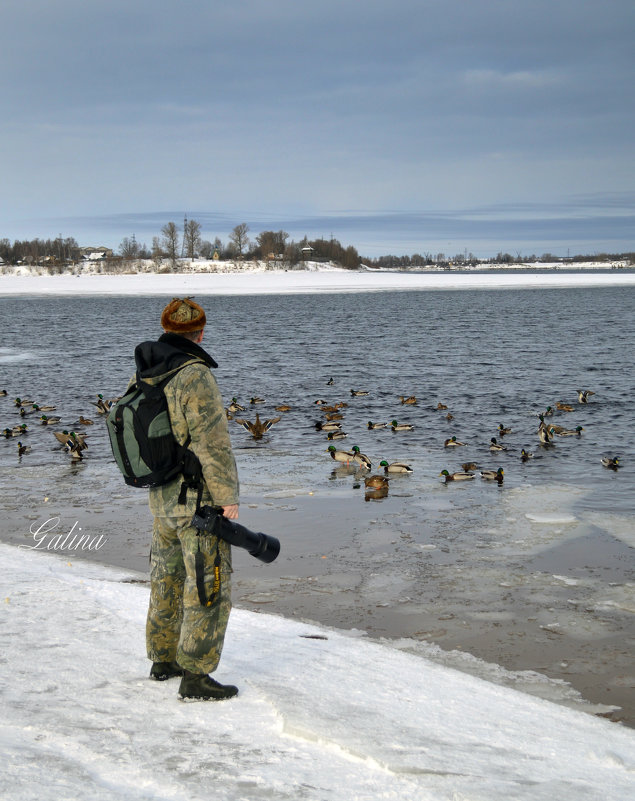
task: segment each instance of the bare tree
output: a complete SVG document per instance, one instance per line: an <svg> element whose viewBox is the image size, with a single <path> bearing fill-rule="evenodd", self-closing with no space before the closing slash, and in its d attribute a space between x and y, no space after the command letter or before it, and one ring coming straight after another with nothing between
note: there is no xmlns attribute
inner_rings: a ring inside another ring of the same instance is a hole
<svg viewBox="0 0 635 801"><path fill-rule="evenodd" d="M136 259L139 255L140 248L133 233L132 238L124 237L119 247L119 253L123 259L129 260Z"/></svg>
<svg viewBox="0 0 635 801"><path fill-rule="evenodd" d="M168 222L161 230L163 248L167 257L169 258L173 269L176 268L179 249L179 231L177 225L173 222Z"/></svg>
<svg viewBox="0 0 635 801"><path fill-rule="evenodd" d="M246 223L241 223L235 227L229 235L229 238L239 259L242 259L243 254L248 248L250 243L247 234L249 229Z"/></svg>
<svg viewBox="0 0 635 801"><path fill-rule="evenodd" d="M185 250L187 257L191 259L195 258L199 251L201 243L201 225L195 220L188 220L185 225L184 234L183 233Z"/></svg>

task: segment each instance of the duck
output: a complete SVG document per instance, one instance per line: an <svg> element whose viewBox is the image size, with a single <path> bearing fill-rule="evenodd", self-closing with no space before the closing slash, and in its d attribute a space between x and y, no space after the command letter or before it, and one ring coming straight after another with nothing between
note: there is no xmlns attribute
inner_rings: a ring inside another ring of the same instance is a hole
<svg viewBox="0 0 635 801"><path fill-rule="evenodd" d="M276 412L277 411L284 412L288 412L292 410L292 407L288 404L281 404L275 407Z"/></svg>
<svg viewBox="0 0 635 801"><path fill-rule="evenodd" d="M347 451L337 450L334 445L329 445L326 452L329 452L333 460L346 464L350 464L352 462L355 455L352 451Z"/></svg>
<svg viewBox="0 0 635 801"><path fill-rule="evenodd" d="M233 397L228 407L229 412L234 413L238 411L245 411L245 407L239 404L236 397Z"/></svg>
<svg viewBox="0 0 635 801"><path fill-rule="evenodd" d="M371 430L376 429L381 429L386 427L388 423L382 422L378 423L376 422L368 421L367 427Z"/></svg>
<svg viewBox="0 0 635 801"><path fill-rule="evenodd" d="M542 427L539 426L538 431L538 436L541 444L547 446L552 444L551 442L552 438L551 434L546 426Z"/></svg>
<svg viewBox="0 0 635 801"><path fill-rule="evenodd" d="M582 431L585 429L581 426L578 426L573 430L560 427L553 432L557 435L562 437L573 436L580 436ZM553 431L552 427L549 431Z"/></svg>
<svg viewBox="0 0 635 801"><path fill-rule="evenodd" d="M31 452L31 447L27 445L23 445L21 441L18 441L17 446L18 451L18 455L21 456L27 454Z"/></svg>
<svg viewBox="0 0 635 801"><path fill-rule="evenodd" d="M265 403L265 399L257 396L250 398L250 405L253 405Z"/></svg>
<svg viewBox="0 0 635 801"><path fill-rule="evenodd" d="M270 428L282 418L278 417L261 421L257 412L255 422L247 420L235 418L235 422L241 425L252 435L254 439L261 439Z"/></svg>
<svg viewBox="0 0 635 801"><path fill-rule="evenodd" d="M328 440L334 440L347 438L349 434L339 430L335 430L337 431L332 431L328 432L327 437Z"/></svg>
<svg viewBox="0 0 635 801"><path fill-rule="evenodd" d="M477 469L478 469L478 467L477 463L473 462L465 462L467 463L462 463L461 467L464 472L471 472Z"/></svg>
<svg viewBox="0 0 635 801"><path fill-rule="evenodd" d="M454 416L449 412L445 415L445 419L448 421L450 421L454 419Z"/></svg>
<svg viewBox="0 0 635 801"><path fill-rule="evenodd" d="M438 402L437 406L436 407L437 410L447 410L448 408L449 407L441 402Z"/></svg>
<svg viewBox="0 0 635 801"><path fill-rule="evenodd" d="M601 461L602 465L610 469L616 470L621 466L619 462L620 456L602 456Z"/></svg>
<svg viewBox="0 0 635 801"><path fill-rule="evenodd" d="M574 407L568 404L559 401L559 402L556 403L556 408L561 411L572 412L574 411Z"/></svg>
<svg viewBox="0 0 635 801"><path fill-rule="evenodd" d="M446 483L453 481L459 481L470 480L475 478L475 474L470 472L466 472L458 471L453 473L449 473L448 469L443 469L439 475L444 477Z"/></svg>
<svg viewBox="0 0 635 801"><path fill-rule="evenodd" d="M375 474L377 475L372 475L365 478L364 481L365 486L370 489L381 489L388 488L389 484L389 478L384 475Z"/></svg>
<svg viewBox="0 0 635 801"><path fill-rule="evenodd" d="M584 404L588 403L588 397L595 394L595 392L590 390L579 390L579 389L575 391L578 393L578 399L580 404Z"/></svg>
<svg viewBox="0 0 635 801"><path fill-rule="evenodd" d="M404 405L413 405L417 404L417 398L414 396L399 396L401 404Z"/></svg>
<svg viewBox="0 0 635 801"><path fill-rule="evenodd" d="M413 471L412 467L404 463L399 462L395 462L389 463L385 460L381 460L379 463L379 466L383 467L385 473L392 473L401 474L412 473Z"/></svg>
<svg viewBox="0 0 635 801"><path fill-rule="evenodd" d="M488 469L480 471L480 476L485 480L495 480L502 484L504 475L504 471L502 467L500 467L496 470Z"/></svg>
<svg viewBox="0 0 635 801"><path fill-rule="evenodd" d="M327 386L330 386L334 384L334 380L333 377L330 377L328 381L326 383Z"/></svg>
<svg viewBox="0 0 635 801"><path fill-rule="evenodd" d="M339 420L343 420L344 416L341 412L337 411L325 413L325 419L329 422Z"/></svg>
<svg viewBox="0 0 635 801"><path fill-rule="evenodd" d="M71 459L76 460L83 460L82 450L78 444L69 439L68 443L64 446L64 451L70 455Z"/></svg>
<svg viewBox="0 0 635 801"><path fill-rule="evenodd" d="M13 437L27 435L28 431L26 424L22 424L21 426L15 426L12 428L5 428L2 433L4 437L8 439Z"/></svg>
<svg viewBox="0 0 635 801"><path fill-rule="evenodd" d="M75 433L77 432L64 430L60 432L53 432L57 440L64 446L76 446L80 451L88 448L84 435Z"/></svg>
<svg viewBox="0 0 635 801"><path fill-rule="evenodd" d="M355 390L351 389L350 392L352 397L356 397L367 396L369 393L369 391L361 390Z"/></svg>
<svg viewBox="0 0 635 801"><path fill-rule="evenodd" d="M492 451L502 451L507 450L507 446L506 446L501 443L499 443L495 437L491 437L489 448Z"/></svg>
<svg viewBox="0 0 635 801"><path fill-rule="evenodd" d="M98 414L107 414L113 404L113 400L108 400L104 399L102 394L98 392L97 396L98 400L95 402L90 402L97 407Z"/></svg>
<svg viewBox="0 0 635 801"><path fill-rule="evenodd" d="M498 435L503 436L512 432L512 429L509 427L505 427L501 422L498 427Z"/></svg>
<svg viewBox="0 0 635 801"><path fill-rule="evenodd" d="M35 411L36 410L32 407L28 407L22 406L19 409L19 413L21 417L24 417L32 415Z"/></svg>
<svg viewBox="0 0 635 801"><path fill-rule="evenodd" d="M329 432L330 431L335 431L341 429L341 423L336 421L331 421L323 422L319 421L315 423L315 429L321 431Z"/></svg>
<svg viewBox="0 0 635 801"><path fill-rule="evenodd" d="M26 399L21 399L20 397L16 397L14 403L15 407L28 406L32 406L34 402L30 400Z"/></svg>
<svg viewBox="0 0 635 801"><path fill-rule="evenodd" d="M42 425L51 425L59 423L61 419L60 417L52 416L42 415L39 419Z"/></svg>
<svg viewBox="0 0 635 801"><path fill-rule="evenodd" d="M32 406L33 411L43 413L57 410L56 409L56 406L50 405L45 405L41 406L36 403L35 402Z"/></svg>
<svg viewBox="0 0 635 801"><path fill-rule="evenodd" d="M393 432L398 431L409 431L413 430L414 426L410 424L404 423L398 423L396 419L391 422L391 427Z"/></svg>
<svg viewBox="0 0 635 801"><path fill-rule="evenodd" d="M0 390L0 397L3 397L8 395L8 394L7 390L3 389L4 390Z"/></svg>
<svg viewBox="0 0 635 801"><path fill-rule="evenodd" d="M362 467L366 469L370 470L372 466L370 458L366 455L362 453L357 445L354 445L351 450L354 454L352 461L358 464Z"/></svg>
<svg viewBox="0 0 635 801"><path fill-rule="evenodd" d="M78 423L85 426L89 426L94 424L94 421L91 419L83 417L85 416L80 415Z"/></svg>
<svg viewBox="0 0 635 801"><path fill-rule="evenodd" d="M523 449L521 449L521 461L525 462L529 459L533 458L534 454L531 452L526 451L523 447Z"/></svg>
<svg viewBox="0 0 635 801"><path fill-rule="evenodd" d="M466 443L457 440L456 436L452 436L444 441L444 447L466 446Z"/></svg>

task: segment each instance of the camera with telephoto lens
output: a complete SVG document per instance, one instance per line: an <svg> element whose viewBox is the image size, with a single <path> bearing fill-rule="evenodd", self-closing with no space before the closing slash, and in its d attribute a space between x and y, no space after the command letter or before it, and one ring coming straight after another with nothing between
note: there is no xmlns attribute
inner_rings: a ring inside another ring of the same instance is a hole
<svg viewBox="0 0 635 801"><path fill-rule="evenodd" d="M191 525L200 531L214 535L235 546L245 549L253 556L263 562L268 563L273 562L278 556L280 549L280 543L277 538L263 533L256 533L237 523L223 516L223 511L221 507L203 506L196 513L192 519Z"/></svg>

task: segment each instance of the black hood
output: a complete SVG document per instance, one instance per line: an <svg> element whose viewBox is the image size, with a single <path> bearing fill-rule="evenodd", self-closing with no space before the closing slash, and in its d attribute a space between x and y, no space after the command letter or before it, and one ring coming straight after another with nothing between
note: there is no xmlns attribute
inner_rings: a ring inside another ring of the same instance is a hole
<svg viewBox="0 0 635 801"><path fill-rule="evenodd" d="M200 360L212 369L218 366L215 360L202 347L190 340L177 334L165 333L156 341L148 341L140 343L135 349L135 362L139 376L145 378L157 377L177 368L187 362L194 360Z"/></svg>

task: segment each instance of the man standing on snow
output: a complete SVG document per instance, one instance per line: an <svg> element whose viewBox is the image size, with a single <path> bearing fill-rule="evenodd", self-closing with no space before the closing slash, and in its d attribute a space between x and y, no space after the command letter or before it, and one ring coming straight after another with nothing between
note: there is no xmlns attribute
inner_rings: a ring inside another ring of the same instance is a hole
<svg viewBox="0 0 635 801"><path fill-rule="evenodd" d="M154 517L151 558L151 591L146 630L147 654L152 663L150 677L160 681L182 675L178 696L183 699L220 700L233 697L239 691L234 685L223 685L208 676L219 663L231 607L231 547L226 541L191 526L192 518L198 507L204 504L222 508L225 518L238 519L239 484L221 396L211 370L218 365L201 346L206 319L203 308L190 299L175 298L163 310L160 323L165 332L158 340L141 343L134 352L140 377L158 380L176 368L180 368L164 387L174 437L195 454L202 468L202 481L199 486L188 483L181 474L169 483L149 490L149 506ZM197 577L197 554L203 554L203 570L199 561ZM202 581L204 585L205 606L201 599Z"/></svg>

